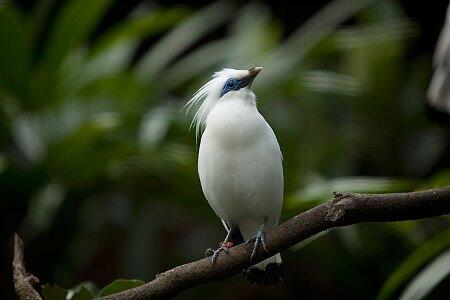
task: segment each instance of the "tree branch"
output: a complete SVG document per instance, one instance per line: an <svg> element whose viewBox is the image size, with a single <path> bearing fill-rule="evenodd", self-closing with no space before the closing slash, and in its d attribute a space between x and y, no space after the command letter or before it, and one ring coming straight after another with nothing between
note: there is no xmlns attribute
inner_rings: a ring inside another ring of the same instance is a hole
<svg viewBox="0 0 450 300"><path fill-rule="evenodd" d="M157 299L173 297L188 289L205 283L222 280L233 276L240 271L312 236L320 232L331 228L344 226L364 222L381 222L410 220L438 216L450 213L450 186L425 191L405 193L377 194L359 194L335 192L333 199L325 203L312 208L292 218L266 233L267 253L263 250L258 251L254 262L250 263L249 259L252 249L252 244L242 244L230 249L229 254L221 254L213 266L210 257L176 267L159 275L152 281L135 288L101 298L105 300L146 299ZM38 298L20 298L24 299L40 299Z"/></svg>
<svg viewBox="0 0 450 300"><path fill-rule="evenodd" d="M17 234L15 234L14 239L14 258L12 263L13 275L13 279L16 293L21 300L43 300L39 294L32 286L40 282L34 275L27 273L24 262L23 247L23 243Z"/></svg>

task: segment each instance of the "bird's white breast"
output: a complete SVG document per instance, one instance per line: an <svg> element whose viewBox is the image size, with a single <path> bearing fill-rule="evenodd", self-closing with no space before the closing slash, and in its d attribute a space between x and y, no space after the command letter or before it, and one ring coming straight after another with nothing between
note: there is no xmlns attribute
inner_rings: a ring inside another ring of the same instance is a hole
<svg viewBox="0 0 450 300"><path fill-rule="evenodd" d="M246 97L229 99L219 102L212 110L208 116L204 133L200 145L198 167L202 188L210 204L218 216L228 223L238 223L244 220L254 219L259 221L266 217L277 222L281 211L283 190L283 178L280 148L272 129L258 111L254 103Z"/></svg>

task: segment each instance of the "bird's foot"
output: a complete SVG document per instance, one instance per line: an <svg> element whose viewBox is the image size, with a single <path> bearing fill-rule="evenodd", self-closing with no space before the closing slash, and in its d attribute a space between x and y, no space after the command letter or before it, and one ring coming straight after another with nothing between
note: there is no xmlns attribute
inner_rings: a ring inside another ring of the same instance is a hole
<svg viewBox="0 0 450 300"><path fill-rule="evenodd" d="M214 264L218 256L221 252L229 253L228 249L234 247L234 243L230 241L226 242L225 240L224 242L222 242L217 250L212 250L214 249L209 248L206 250L205 255L206 257L210 257L211 255L212 263Z"/></svg>
<svg viewBox="0 0 450 300"><path fill-rule="evenodd" d="M251 262L253 261L256 255L258 249L261 244L263 248L267 253L268 251L266 246L265 237L265 233L261 230L259 230L254 237L246 242L246 246L250 241L254 240L254 242L253 249L251 254L250 261Z"/></svg>

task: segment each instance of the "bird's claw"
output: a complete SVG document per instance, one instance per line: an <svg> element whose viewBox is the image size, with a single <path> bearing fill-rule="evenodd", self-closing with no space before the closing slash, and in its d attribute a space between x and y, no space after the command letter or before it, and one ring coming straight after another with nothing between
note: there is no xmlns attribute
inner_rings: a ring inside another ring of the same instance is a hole
<svg viewBox="0 0 450 300"><path fill-rule="evenodd" d="M228 248L224 246L220 246L217 250L212 250L214 249L209 248L205 251L205 255L206 257L210 257L211 256L212 261L213 265L215 263L218 256L221 252L224 252L228 254L229 252Z"/></svg>
<svg viewBox="0 0 450 300"><path fill-rule="evenodd" d="M246 245L248 245L250 241L254 240L254 242L253 249L251 254L250 261L251 262L253 261L256 255L258 249L261 244L263 248L268 254L268 251L265 240L265 233L261 230L259 230L256 234L254 238L251 239L246 242Z"/></svg>

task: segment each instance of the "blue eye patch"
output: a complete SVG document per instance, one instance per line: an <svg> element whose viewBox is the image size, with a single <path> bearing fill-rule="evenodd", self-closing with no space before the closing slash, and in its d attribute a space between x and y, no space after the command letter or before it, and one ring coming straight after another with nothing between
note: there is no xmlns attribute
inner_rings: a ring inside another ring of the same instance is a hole
<svg viewBox="0 0 450 300"><path fill-rule="evenodd" d="M221 97L230 91L235 91L240 89L246 86L251 82L253 78L247 76L239 80L234 78L229 78L225 83L222 89L220 97Z"/></svg>

